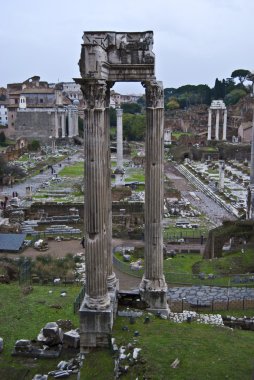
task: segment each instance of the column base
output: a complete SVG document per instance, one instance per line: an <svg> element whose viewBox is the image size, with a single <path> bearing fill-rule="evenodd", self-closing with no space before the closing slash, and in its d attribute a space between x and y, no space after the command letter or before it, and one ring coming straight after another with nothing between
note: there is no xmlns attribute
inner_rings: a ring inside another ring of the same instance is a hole
<svg viewBox="0 0 254 380"><path fill-rule="evenodd" d="M139 288L140 292L141 299L146 302L148 306L147 310L155 314L159 313L168 316L170 311L167 302L167 286L165 282L164 275L163 278L154 281L143 278Z"/></svg>
<svg viewBox="0 0 254 380"><path fill-rule="evenodd" d="M83 353L89 352L91 348L100 347L109 347L114 319L113 305L111 302L107 309L101 310L96 310L88 309L83 302L79 311L80 319L80 352Z"/></svg>
<svg viewBox="0 0 254 380"><path fill-rule="evenodd" d="M115 273L113 272L109 277L108 275L107 282L107 287L109 292L117 290L118 292L119 288L119 281L116 277Z"/></svg>

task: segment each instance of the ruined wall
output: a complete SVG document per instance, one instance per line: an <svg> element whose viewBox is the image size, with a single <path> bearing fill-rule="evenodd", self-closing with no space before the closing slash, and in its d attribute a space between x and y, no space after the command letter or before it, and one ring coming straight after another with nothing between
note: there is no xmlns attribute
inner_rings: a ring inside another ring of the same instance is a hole
<svg viewBox="0 0 254 380"><path fill-rule="evenodd" d="M55 127L55 113L49 110L46 110L42 112L35 112L29 111L21 112L17 112L17 117L15 123L15 129L17 136L21 136L25 137L30 140L34 139L42 141L48 141L49 136L52 135L52 131Z"/></svg>

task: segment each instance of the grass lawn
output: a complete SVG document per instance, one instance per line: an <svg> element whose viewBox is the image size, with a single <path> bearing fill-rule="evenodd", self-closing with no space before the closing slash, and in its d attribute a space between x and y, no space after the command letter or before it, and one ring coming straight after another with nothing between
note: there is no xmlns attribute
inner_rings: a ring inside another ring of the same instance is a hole
<svg viewBox="0 0 254 380"><path fill-rule="evenodd" d="M73 303L80 289L78 286L65 287L43 286L34 286L32 291L29 295L24 295L21 287L16 284L8 284L10 285L0 284L0 335L4 341L4 349L0 357L0 379L7 380L22 379L31 380L34 374L55 369L55 365L61 360L57 359L47 360L38 359L38 360L13 357L11 355L16 340L21 339L35 339L40 331L47 322L52 322L61 319L71 320L75 328L78 327L78 316L73 314ZM67 297L60 297L61 290L67 291ZM22 377L24 373L28 373L26 377ZM59 308L51 307L58 304ZM53 291L50 295L49 290Z"/></svg>
<svg viewBox="0 0 254 380"><path fill-rule="evenodd" d="M59 173L60 177L61 176L71 177L84 176L84 163L82 162L78 162L73 165L64 167Z"/></svg>
<svg viewBox="0 0 254 380"><path fill-rule="evenodd" d="M165 379L190 380L213 379L250 380L253 370L253 356L254 334L250 331L235 330L207 325L202 325L195 322L178 324L149 315L151 321L144 325L145 312L143 316L135 319L135 323L130 325L128 317L117 317L113 329L113 336L116 340L118 347L132 343L134 347L141 348L139 361L130 367L128 374L123 376L122 379L130 379L143 378L155 380ZM42 359L20 358L11 356L14 344L17 339L34 339L45 324L50 321L55 321L59 319L68 319L72 321L75 327L78 327L78 316L73 314L73 301L79 291L79 287L64 287L34 286L30 294L24 295L21 288L16 284L2 285L0 287L0 335L4 340L4 350L0 356L0 379L7 380L31 380L36 373L45 373L56 368L56 364L67 357L62 355L57 359ZM114 357L109 349L101 350L97 349L86 355L81 374L80 380L114 380ZM169 366L177 357L180 361L178 368L174 369ZM67 297L61 297L60 293L63 288L67 293ZM56 309L51 305L60 305L62 309ZM139 331L139 336L134 338L134 331ZM128 331L123 330L123 326L128 326ZM48 290L54 290L51 295ZM69 379L74 380L75 376ZM234 315L233 310L230 315Z"/></svg>
<svg viewBox="0 0 254 380"><path fill-rule="evenodd" d="M215 273L219 274L230 273L234 274L247 273L247 272L252 273L254 272L254 252L252 248L246 249L243 255L239 250L234 253L230 253L224 254L224 256L218 259L212 260L202 260L199 265L200 272L209 273Z"/></svg>
<svg viewBox="0 0 254 380"><path fill-rule="evenodd" d="M135 347L141 348L140 355L140 361L130 367L128 374L122 376L123 379L141 379L162 380L166 379L181 380L198 380L211 379L250 380L253 370L253 355L254 333L238 330L232 330L225 328L198 324L194 322L178 324L160 319L150 315L150 324L144 324L144 316L136 319L135 324L130 324L128 318L122 317L117 317L113 330L113 334L119 347L130 343ZM82 379L113 380L114 376L109 371L110 365L112 369L112 359L106 350L103 356L97 352L89 354L82 370ZM176 369L170 368L171 363L177 358L181 361ZM134 338L134 331L139 331L140 336ZM122 331L123 326L128 326L128 331ZM122 363L128 365L128 360ZM94 368L90 367L94 362ZM103 367L102 373L99 368Z"/></svg>
<svg viewBox="0 0 254 380"><path fill-rule="evenodd" d="M128 182L134 181L143 182L145 181L145 177L144 170L143 168L127 168L126 170L126 174L125 181Z"/></svg>

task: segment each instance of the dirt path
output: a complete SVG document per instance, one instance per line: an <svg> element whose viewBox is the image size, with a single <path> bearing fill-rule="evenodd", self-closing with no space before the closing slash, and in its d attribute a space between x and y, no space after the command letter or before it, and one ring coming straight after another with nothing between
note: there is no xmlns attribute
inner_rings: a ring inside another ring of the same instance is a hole
<svg viewBox="0 0 254 380"><path fill-rule="evenodd" d="M63 257L69 254L75 255L76 253L84 251L80 243L80 240L60 241L60 242L52 240L48 241L48 250L40 252L32 247L27 247L23 252L19 254L5 253L4 252L0 253L0 258L3 257L13 258L26 257L34 259L35 258L42 255L49 255L55 258ZM139 286L141 279L137 277L126 274L120 271L116 268L114 268L115 275L119 280L119 285L121 290L130 290L135 289ZM141 242L143 241L114 239L113 242L113 247L121 245L132 246L141 246L145 243Z"/></svg>

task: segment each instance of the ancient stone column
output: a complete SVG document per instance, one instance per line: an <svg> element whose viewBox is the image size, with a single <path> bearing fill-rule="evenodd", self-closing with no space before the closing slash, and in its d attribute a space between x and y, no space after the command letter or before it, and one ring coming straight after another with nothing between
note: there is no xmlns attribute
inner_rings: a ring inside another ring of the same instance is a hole
<svg viewBox="0 0 254 380"><path fill-rule="evenodd" d="M211 136L212 120L212 111L210 107L208 110L208 135L207 140L209 141L211 140Z"/></svg>
<svg viewBox="0 0 254 380"><path fill-rule="evenodd" d="M224 185L225 169L225 165L224 160L220 160L219 163L219 181L218 188L219 192L223 192L224 190Z"/></svg>
<svg viewBox="0 0 254 380"><path fill-rule="evenodd" d="M74 114L74 136L78 136L79 135L78 122L78 107L75 107Z"/></svg>
<svg viewBox="0 0 254 380"><path fill-rule="evenodd" d="M226 141L227 139L227 109L225 109L224 112L223 127L223 133L222 140Z"/></svg>
<svg viewBox="0 0 254 380"><path fill-rule="evenodd" d="M215 140L219 140L219 109L217 109L216 112L216 119L215 134Z"/></svg>
<svg viewBox="0 0 254 380"><path fill-rule="evenodd" d="M72 106L69 106L68 109L68 137L72 138L74 134L72 133L74 132L73 129L74 128L73 117Z"/></svg>
<svg viewBox="0 0 254 380"><path fill-rule="evenodd" d="M109 184L108 177L109 173L108 168L108 128L104 128L107 124L107 113L105 112L106 84L105 80L84 80L81 87L86 103L84 128L85 162L85 208L84 217L86 220L85 226L86 278L85 297L80 309L80 317L81 351L88 347L103 346L108 346L108 334L110 333L113 323L113 314L109 296L107 283L108 275L108 213Z"/></svg>
<svg viewBox="0 0 254 380"><path fill-rule="evenodd" d="M64 139L65 135L65 114L63 114L61 120L61 124L62 136Z"/></svg>
<svg viewBox="0 0 254 380"><path fill-rule="evenodd" d="M152 311L159 311L168 315L167 294L167 286L163 272L163 231L162 227L163 213L163 152L164 113L163 90L161 82L150 81L144 83L146 90L146 100L147 106L146 113L147 117L146 138L146 143L145 147L146 153L145 180L145 262L144 275L140 287L141 296L147 303Z"/></svg>
<svg viewBox="0 0 254 380"><path fill-rule="evenodd" d="M123 110L119 108L116 108L117 124L117 166L115 172L115 182L116 186L119 186L124 185L124 178L123 157L123 129L122 120Z"/></svg>
<svg viewBox="0 0 254 380"><path fill-rule="evenodd" d="M112 238L112 208L111 185L111 163L110 140L110 116L109 112L110 98L110 89L112 85L111 83L107 83L106 100L106 112L105 123L106 141L107 147L106 170L108 172L107 179L107 189L106 187L107 195L107 208L105 216L105 221L107 228L107 236L106 234L107 242L107 285L110 297L112 302L115 310L117 305L115 297L116 295L115 291L119 286L119 282L116 278L116 276L113 270L113 261Z"/></svg>
<svg viewBox="0 0 254 380"><path fill-rule="evenodd" d="M58 111L57 109L55 112L55 121L54 130L52 132L52 138L54 137L58 138L59 137L58 134L59 117Z"/></svg>
<svg viewBox="0 0 254 380"><path fill-rule="evenodd" d="M117 166L120 168L124 167L123 166L123 135L122 124L122 120L123 110L119 108L116 108L117 124Z"/></svg>

